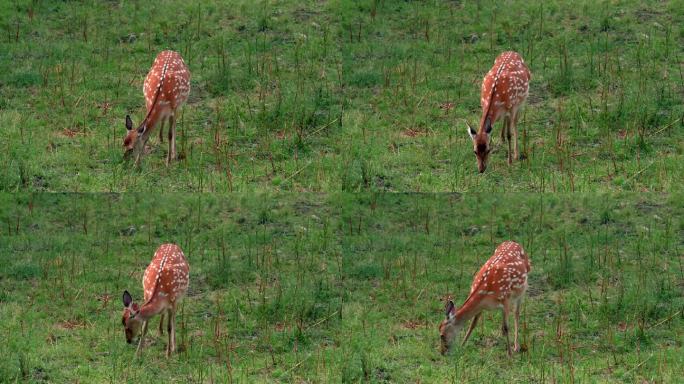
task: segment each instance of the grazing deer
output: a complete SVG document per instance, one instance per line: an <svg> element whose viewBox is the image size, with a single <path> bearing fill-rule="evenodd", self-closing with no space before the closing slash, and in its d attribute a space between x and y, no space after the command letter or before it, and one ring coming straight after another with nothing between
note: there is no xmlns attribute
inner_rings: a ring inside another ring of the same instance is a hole
<svg viewBox="0 0 684 384"><path fill-rule="evenodd" d="M476 131L466 122L469 134L473 141L474 151L477 158L478 169L481 174L486 170L488 156L491 150L490 145L490 136L494 123L503 116L504 122L501 137L502 143L505 136L508 141L508 165L512 164L513 157L518 159L519 157L516 127L519 109L526 99L528 95L531 74L521 56L515 52L504 52L496 58L494 65L485 76L482 83L481 96L482 115L478 131ZM513 135L514 149L512 158L511 147L511 134Z"/></svg>
<svg viewBox="0 0 684 384"><path fill-rule="evenodd" d="M137 350L137 355L141 353L149 319L157 314L161 314L159 333L163 334L164 311L167 315L167 327L169 339L166 351L167 358L175 349L175 316L177 303L187 290L189 281L189 266L180 247L174 244L163 244L157 250L151 262L146 269L143 277L144 303L140 306L134 302L128 291L124 291L123 298L124 308L122 322L125 328L126 341L130 344L135 336L142 330Z"/></svg>
<svg viewBox="0 0 684 384"><path fill-rule="evenodd" d="M190 91L190 73L185 63L179 53L172 51L162 51L156 58L145 80L143 88L146 104L147 114L137 129L133 129L133 123L129 115L126 116L126 122L127 134L124 140L125 153L124 157L129 158L131 154L135 154L135 166L139 165L144 148L149 136L157 124L161 123L159 134L160 142L163 142L163 129L165 120L169 121L168 139L170 144L166 162L167 167L171 160L176 158L175 138L176 116L177 109L186 102Z"/></svg>
<svg viewBox="0 0 684 384"><path fill-rule="evenodd" d="M446 306L446 319L442 321L439 327L441 339L441 353L446 354L449 350L454 339L468 320L472 319L462 344L466 343L483 311L501 308L503 312L503 320L502 331L506 338L508 355L512 356L508 334L508 314L513 306L515 314L514 351L520 351L518 340L518 326L520 310L520 305L527 287L527 276L531 269L529 259L520 244L510 241L506 241L499 245L491 258L487 261L474 278L469 295L462 306L456 309L452 300L448 300Z"/></svg>

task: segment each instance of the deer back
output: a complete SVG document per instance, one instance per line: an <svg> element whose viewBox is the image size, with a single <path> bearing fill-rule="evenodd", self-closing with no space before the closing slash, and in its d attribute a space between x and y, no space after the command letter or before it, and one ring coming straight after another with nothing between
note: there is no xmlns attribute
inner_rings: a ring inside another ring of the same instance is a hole
<svg viewBox="0 0 684 384"><path fill-rule="evenodd" d="M161 297L172 302L176 301L179 298L186 292L189 280L189 267L185 257L180 247L174 244L162 244L157 250L151 262L145 271L143 278L143 286L145 303L149 303L155 299Z"/></svg>
<svg viewBox="0 0 684 384"><path fill-rule="evenodd" d="M481 126L486 125L487 119L489 124L494 124L502 114L518 107L527 97L531 75L529 70L522 57L516 52L509 51L503 53L497 57L493 66L483 79L481 93L481 105L483 113L481 122Z"/></svg>
<svg viewBox="0 0 684 384"><path fill-rule="evenodd" d="M489 307L498 305L511 298L515 298L524 293L527 285L527 275L531 269L529 259L522 247L517 242L507 241L499 245L496 249L494 253L482 267L476 275L471 286L470 295L466 302L475 300L472 305L484 300L484 305Z"/></svg>
<svg viewBox="0 0 684 384"><path fill-rule="evenodd" d="M174 110L187 101L190 89L190 73L187 66L179 53L172 51L162 51L156 58L144 82L143 90L145 97L146 105L148 112L154 107L158 106L162 108L168 107Z"/></svg>

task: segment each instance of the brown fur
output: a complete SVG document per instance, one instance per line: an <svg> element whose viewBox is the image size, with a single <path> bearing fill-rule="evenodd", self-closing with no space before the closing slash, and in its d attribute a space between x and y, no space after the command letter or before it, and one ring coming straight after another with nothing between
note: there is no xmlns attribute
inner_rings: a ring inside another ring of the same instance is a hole
<svg viewBox="0 0 684 384"><path fill-rule="evenodd" d="M146 141L158 123L161 123L160 134L160 141L165 120L169 120L169 150L167 158L167 164L176 157L175 142L175 111L186 102L190 91L190 73L188 68L179 53L172 51L162 51L156 58L145 80L143 90L145 98L147 114L137 129L128 128L123 144L127 156L134 152L136 156L136 164L139 163Z"/></svg>
<svg viewBox="0 0 684 384"><path fill-rule="evenodd" d="M507 339L507 347L510 355L510 346L508 342L508 334L507 317L510 310L515 308L515 331L514 350L519 350L518 337L518 325L519 307L523 296L527 288L527 275L531 270L529 259L520 244L510 241L506 241L499 245L493 254L474 277L469 296L460 308L456 308L450 300L447 304L446 319L440 323L439 328L441 343L441 352L446 353L450 348L452 341L466 322L472 318L471 325L463 342L464 344L470 335L482 311L500 308L504 311L503 329Z"/></svg>
<svg viewBox="0 0 684 384"><path fill-rule="evenodd" d="M512 164L511 151L511 134L514 139L514 157L518 158L517 133L516 124L519 107L523 104L527 96L531 77L530 72L520 55L515 52L505 52L497 57L493 66L483 79L481 94L482 115L480 121L479 128L476 132L468 126L469 133L473 141L474 152L477 158L478 168L480 173L485 171L489 154L491 150L491 134L493 126L501 117L506 117L501 134L502 139L508 139L509 146L508 163Z"/></svg>
<svg viewBox="0 0 684 384"><path fill-rule="evenodd" d="M187 290L189 282L189 266L181 248L174 244L163 244L157 250L152 260L146 269L143 278L144 303L141 307L133 301L127 291L124 294L124 309L122 318L127 342L131 343L133 338L143 329L138 349L140 352L147 327L147 321L157 314L161 314L160 331L161 332L165 312L168 317L169 343L167 349L167 356L175 350L175 313L177 303Z"/></svg>

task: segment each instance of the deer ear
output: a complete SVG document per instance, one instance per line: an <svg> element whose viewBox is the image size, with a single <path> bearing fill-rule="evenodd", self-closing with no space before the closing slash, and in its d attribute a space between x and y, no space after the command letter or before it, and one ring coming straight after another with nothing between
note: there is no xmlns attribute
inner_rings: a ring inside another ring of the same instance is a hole
<svg viewBox="0 0 684 384"><path fill-rule="evenodd" d="M445 307L445 315L447 319L449 319L454 316L453 314L455 306L452 300L448 300Z"/></svg>
<svg viewBox="0 0 684 384"><path fill-rule="evenodd" d="M489 117L487 117L485 121L485 131L488 135L489 134L492 132L492 128L491 121Z"/></svg>
<svg viewBox="0 0 684 384"><path fill-rule="evenodd" d="M129 115L126 115L125 122L126 127L129 132L132 128L132 121Z"/></svg>
<svg viewBox="0 0 684 384"><path fill-rule="evenodd" d="M473 138L473 141L477 133L470 125L466 120L466 124L468 132L472 140Z"/></svg>
<svg viewBox="0 0 684 384"><path fill-rule="evenodd" d="M145 132L145 123L143 123L138 129L138 134L141 135Z"/></svg>
<svg viewBox="0 0 684 384"><path fill-rule="evenodd" d="M129 307L133 300L130 294L126 289L123 294L123 303L124 307Z"/></svg>

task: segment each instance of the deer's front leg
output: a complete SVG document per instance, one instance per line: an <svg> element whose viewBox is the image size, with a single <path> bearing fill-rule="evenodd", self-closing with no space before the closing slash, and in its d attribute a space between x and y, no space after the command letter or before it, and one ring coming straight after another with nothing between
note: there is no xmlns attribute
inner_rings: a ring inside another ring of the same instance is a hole
<svg viewBox="0 0 684 384"><path fill-rule="evenodd" d="M168 329L169 338L166 355L168 358L175 350L175 305L173 308L169 309L168 314Z"/></svg>
<svg viewBox="0 0 684 384"><path fill-rule="evenodd" d="M514 143L514 159L519 160L520 156L518 146L518 131L517 127L518 117L518 110L516 110L514 116L512 120L512 127Z"/></svg>
<svg viewBox="0 0 684 384"><path fill-rule="evenodd" d="M144 144L143 144L141 139L137 139L132 150L133 151L134 161L134 166L139 166L140 164L141 155L143 151Z"/></svg>
<svg viewBox="0 0 684 384"><path fill-rule="evenodd" d="M162 118L160 123L159 134L158 132L159 138L160 143L163 143L163 132L165 121L165 120L167 120Z"/></svg>
<svg viewBox="0 0 684 384"><path fill-rule="evenodd" d="M512 163L512 158L511 137L511 132L512 128L511 126L513 125L511 117L505 117L504 121L506 126L507 126L506 130L506 134L508 145L508 164L511 165Z"/></svg>
<svg viewBox="0 0 684 384"><path fill-rule="evenodd" d="M163 330L164 318L164 314L163 311L160 315L160 321L158 330L159 336L163 336Z"/></svg>
<svg viewBox="0 0 684 384"><path fill-rule="evenodd" d="M135 158L134 165L134 166L138 167L139 166L141 162L141 158L144 151L145 144L144 137L139 139L135 142L134 149L133 148Z"/></svg>
<svg viewBox="0 0 684 384"><path fill-rule="evenodd" d="M148 325L148 321L144 321L143 323L143 327L139 342L139 344L136 353L139 357L141 355L143 347L145 335L146 335Z"/></svg>
<svg viewBox="0 0 684 384"><path fill-rule="evenodd" d="M503 311L503 315L502 332L505 336L506 340L507 352L510 358L512 355L512 353L510 345L508 323L508 319L509 307L508 302L504 303Z"/></svg>
<svg viewBox="0 0 684 384"><path fill-rule="evenodd" d="M168 117L169 125L168 134L169 146L166 164L168 166L171 161L176 158L175 135L176 137L176 124L175 113Z"/></svg>
<svg viewBox="0 0 684 384"><path fill-rule="evenodd" d="M470 336L476 325L481 315L481 314L482 313L478 314L472 319L468 329L466 333L465 337L462 343L464 346Z"/></svg>
<svg viewBox="0 0 684 384"><path fill-rule="evenodd" d="M146 145L149 139L150 132L151 128L147 127L145 130L142 134L142 135L138 140L136 144L136 158L135 165L138 166L140 165L143 154L144 154Z"/></svg>

